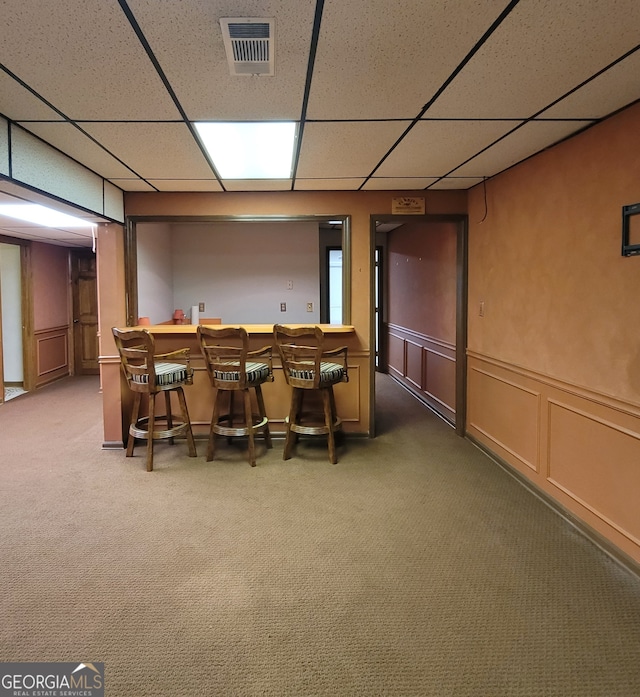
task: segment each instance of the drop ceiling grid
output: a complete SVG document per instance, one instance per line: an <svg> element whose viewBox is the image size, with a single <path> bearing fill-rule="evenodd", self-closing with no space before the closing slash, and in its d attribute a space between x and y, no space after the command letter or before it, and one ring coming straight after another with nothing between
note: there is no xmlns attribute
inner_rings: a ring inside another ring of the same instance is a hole
<svg viewBox="0 0 640 697"><path fill-rule="evenodd" d="M20 125L68 155L108 179L134 175L129 169L83 134L75 127L67 122L58 122L54 123L24 123Z"/></svg>
<svg viewBox="0 0 640 697"><path fill-rule="evenodd" d="M190 192L194 191L203 192L221 192L223 190L220 184L214 177L210 179L148 179L149 183L159 191L169 192L171 191Z"/></svg>
<svg viewBox="0 0 640 697"><path fill-rule="evenodd" d="M453 12L451 3L444 0L407 0L401 3L392 3L387 0L359 0L355 2L328 0L325 3L307 116L311 119L414 118L505 7L505 0L485 0L481 3L466 3L463 15Z"/></svg>
<svg viewBox="0 0 640 697"><path fill-rule="evenodd" d="M405 177L372 177L363 185L363 190L411 190L424 189L438 180L436 178L418 177L413 178Z"/></svg>
<svg viewBox="0 0 640 697"><path fill-rule="evenodd" d="M44 5L38 0L5 0L3 12L3 55L9 57L3 61L8 68L71 119L137 119L151 113L157 118L175 118L179 116L150 61L117 2L106 2L102 0L58 0Z"/></svg>
<svg viewBox="0 0 640 697"><path fill-rule="evenodd" d="M639 50L552 107L540 114L540 118L602 118L640 98L640 50Z"/></svg>
<svg viewBox="0 0 640 697"><path fill-rule="evenodd" d="M450 118L465 115L470 118L528 118L594 74L637 44L640 30L640 4L635 0L623 0L613 3L609 0L578 0L568 3L551 0L522 0L425 115L436 118ZM586 40L589 47L588 51L583 50Z"/></svg>
<svg viewBox="0 0 640 697"><path fill-rule="evenodd" d="M150 3L143 0L130 0L129 5L188 117L192 120L245 120L300 119L315 5L314 0L271 0L267 11L261 3L185 2ZM276 74L272 77L230 76L219 19L237 16L275 17L275 58Z"/></svg>
<svg viewBox="0 0 640 697"><path fill-rule="evenodd" d="M580 122L554 121L533 121L526 124L467 163L455 170L452 174L457 177L489 177L502 171L522 160L573 133L584 124Z"/></svg>
<svg viewBox="0 0 640 697"><path fill-rule="evenodd" d="M322 178L318 179L296 179L294 190L303 191L351 191L356 190L362 185L365 180L364 178L325 179Z"/></svg>
<svg viewBox="0 0 640 697"><path fill-rule="evenodd" d="M418 122L375 173L376 176L389 177L402 176L425 177L439 177L443 176L518 125L516 121L466 121L462 124L456 121L434 121L425 120Z"/></svg>
<svg viewBox="0 0 640 697"><path fill-rule="evenodd" d="M61 116L9 75L0 69L0 94L2 98L0 105L0 111L5 116L15 121L25 119L62 120Z"/></svg>
<svg viewBox="0 0 640 697"><path fill-rule="evenodd" d="M86 123L83 128L144 179L206 179L214 176L186 125L179 123Z"/></svg>
<svg viewBox="0 0 640 697"><path fill-rule="evenodd" d="M406 128L409 122L359 122L309 123L305 126L297 175L301 178L315 178L366 177Z"/></svg>

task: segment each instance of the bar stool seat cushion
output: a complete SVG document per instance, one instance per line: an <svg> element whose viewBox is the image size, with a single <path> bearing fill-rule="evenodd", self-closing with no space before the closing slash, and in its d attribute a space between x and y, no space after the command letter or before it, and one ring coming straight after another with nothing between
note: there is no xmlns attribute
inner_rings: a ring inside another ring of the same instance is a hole
<svg viewBox="0 0 640 697"><path fill-rule="evenodd" d="M337 383L344 379L345 371L344 366L336 363L328 362L320 362L320 380L321 384ZM290 371L292 377L300 379L314 380L314 363L309 361L310 370L302 370L298 367L292 367Z"/></svg>
<svg viewBox="0 0 640 697"><path fill-rule="evenodd" d="M160 385L168 385L187 381L188 376L186 366L178 363L164 362L154 362L157 384ZM147 383L149 376L146 374L134 375L132 377L133 381L141 383Z"/></svg>
<svg viewBox="0 0 640 697"><path fill-rule="evenodd" d="M246 380L249 385L264 383L270 376L270 368L266 363L246 361ZM222 371L218 369L214 370L215 379L233 382L238 382L240 379L239 362L230 361L224 365L228 365L228 370Z"/></svg>

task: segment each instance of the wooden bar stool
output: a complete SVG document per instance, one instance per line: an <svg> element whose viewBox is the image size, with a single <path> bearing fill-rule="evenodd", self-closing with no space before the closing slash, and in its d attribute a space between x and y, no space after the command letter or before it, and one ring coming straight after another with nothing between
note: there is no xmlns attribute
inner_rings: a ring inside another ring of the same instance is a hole
<svg viewBox="0 0 640 697"><path fill-rule="evenodd" d="M337 463L335 440L335 433L342 429L342 420L337 416L333 387L336 383L348 381L347 357L347 346L324 351L324 333L319 326L298 327L294 328L281 325L274 325L274 338L281 360L286 381L292 387L292 397L289 415L286 419L286 437L283 459L289 459L298 435L328 435L329 460L333 464ZM320 395L322 400L322 416L313 413L305 414L303 410L304 395L310 391L314 391Z"/></svg>
<svg viewBox="0 0 640 697"><path fill-rule="evenodd" d="M273 447L261 387L264 382L273 381L272 362L272 347L268 346L253 351L249 351L247 331L242 327L215 328L199 324L197 333L208 374L212 385L216 392L207 448L207 461L213 461L217 436L221 435L229 438L243 436L248 437L248 458L252 467L256 465L255 441L254 437L257 432L263 432L267 448ZM241 415L234 414L234 397L235 393L241 393L243 400L243 411ZM255 393L257 413L252 409L251 390ZM223 401L228 398L228 407L225 412Z"/></svg>
<svg viewBox="0 0 640 697"><path fill-rule="evenodd" d="M114 327L112 331L121 360L121 365L129 388L134 394L134 402L127 441L126 457L133 456L136 438L147 440L147 471L153 471L153 440L166 439L172 444L175 436L187 436L189 457L193 457L197 455L184 393L183 386L192 384L193 371L190 365L190 350L187 348L164 354L155 354L155 344L153 336L146 330L120 330ZM163 392L165 396L166 414L159 416L155 415L156 395ZM170 392L176 392L181 412L181 417L172 415ZM139 417L142 394L147 394L149 401L148 416ZM167 429L157 431L156 424L160 421L166 423Z"/></svg>

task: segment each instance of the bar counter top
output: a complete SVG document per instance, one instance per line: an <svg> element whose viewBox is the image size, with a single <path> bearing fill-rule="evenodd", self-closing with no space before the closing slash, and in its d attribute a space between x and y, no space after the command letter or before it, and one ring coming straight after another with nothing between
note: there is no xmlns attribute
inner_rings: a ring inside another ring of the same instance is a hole
<svg viewBox="0 0 640 697"><path fill-rule="evenodd" d="M159 324L155 325L138 325L134 327L127 327L130 329L147 329L152 335L185 335L196 334L197 329L197 325L189 324ZM235 327L240 326L244 327L249 335L272 335L274 324L251 324L239 323L237 324L212 324L203 326L210 326L217 329L228 327ZM314 326L319 326L325 334L348 334L354 332L354 327L350 325L324 324L313 324L286 324L285 326L293 327Z"/></svg>

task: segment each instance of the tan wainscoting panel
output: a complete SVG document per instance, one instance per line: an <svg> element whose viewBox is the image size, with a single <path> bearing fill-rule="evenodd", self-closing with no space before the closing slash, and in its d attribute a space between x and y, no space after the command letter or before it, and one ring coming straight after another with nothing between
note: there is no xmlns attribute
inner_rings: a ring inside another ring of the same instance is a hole
<svg viewBox="0 0 640 697"><path fill-rule="evenodd" d="M507 379L494 368L482 368L474 365L470 370L468 381L468 401L467 405L469 431L488 440L495 451L505 459L513 458L522 465L537 472L539 468L538 444L540 436L539 417L540 394L511 379Z"/></svg>
<svg viewBox="0 0 640 697"><path fill-rule="evenodd" d="M34 338L36 350L36 388L65 376L69 375L69 330L68 325L34 332Z"/></svg>
<svg viewBox="0 0 640 697"><path fill-rule="evenodd" d="M551 399L549 405L548 477L550 482L560 488L569 496L640 546L640 503L637 496L640 491L640 433L628 429L617 423ZM616 412L608 416L616 418Z"/></svg>
<svg viewBox="0 0 640 697"><path fill-rule="evenodd" d="M388 344L389 373L401 382L435 410L451 422L455 421L456 368L455 345L397 325L389 325Z"/></svg>
<svg viewBox="0 0 640 697"><path fill-rule="evenodd" d="M640 506L637 501L640 488L640 406L485 356L468 350L467 433L500 459L525 476L542 492L594 534L595 538L640 564Z"/></svg>

